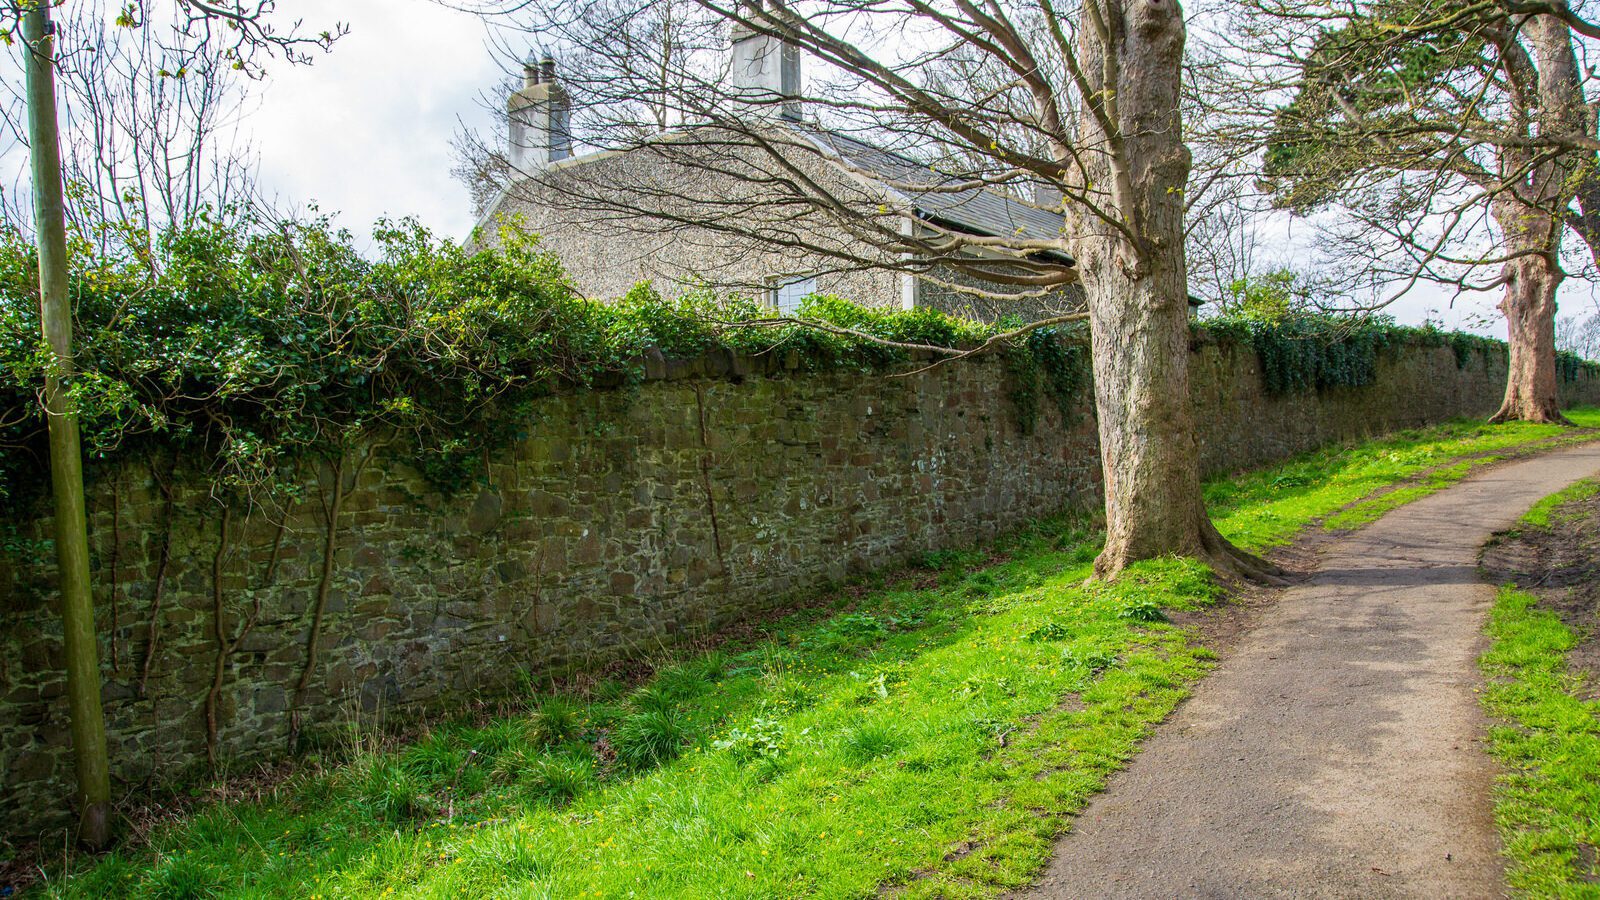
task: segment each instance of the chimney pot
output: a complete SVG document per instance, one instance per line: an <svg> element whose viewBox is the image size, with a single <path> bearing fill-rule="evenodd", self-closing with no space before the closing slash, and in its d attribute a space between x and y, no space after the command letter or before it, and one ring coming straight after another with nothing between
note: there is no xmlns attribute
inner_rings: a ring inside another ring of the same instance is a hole
<svg viewBox="0 0 1600 900"><path fill-rule="evenodd" d="M523 84L524 89L530 88L540 83L541 79L540 65L535 51L530 50L523 64L523 71L524 75Z"/></svg>
<svg viewBox="0 0 1600 900"><path fill-rule="evenodd" d="M556 79L555 75L556 65L555 61L551 55L546 54L540 64L541 79L543 83L554 84Z"/></svg>

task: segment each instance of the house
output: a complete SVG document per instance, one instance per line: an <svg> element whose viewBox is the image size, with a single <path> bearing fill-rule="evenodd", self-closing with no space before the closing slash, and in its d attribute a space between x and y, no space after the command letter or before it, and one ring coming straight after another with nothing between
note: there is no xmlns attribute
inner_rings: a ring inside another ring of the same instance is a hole
<svg viewBox="0 0 1600 900"><path fill-rule="evenodd" d="M760 297L780 312L791 312L809 293L835 294L872 307L931 308L990 322L1009 316L1031 320L1081 309L1082 297L1073 262L1058 243L1066 227L1059 197L1041 189L1025 198L998 187L976 187L868 138L807 120L800 97L801 53L776 37L734 28L727 55L727 81L739 115L722 121L665 129L617 148L573 154L572 101L550 58L526 63L523 87L509 99L508 183L490 203L479 222L480 239L493 244L506 227L538 234L544 246L558 254L582 292L596 298L618 297L639 281L649 280L667 294L699 286Z"/></svg>

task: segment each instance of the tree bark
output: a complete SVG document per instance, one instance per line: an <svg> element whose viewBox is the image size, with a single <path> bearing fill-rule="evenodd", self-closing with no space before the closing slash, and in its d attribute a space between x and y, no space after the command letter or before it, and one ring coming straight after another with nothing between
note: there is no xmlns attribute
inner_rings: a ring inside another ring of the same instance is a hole
<svg viewBox="0 0 1600 900"><path fill-rule="evenodd" d="M1575 193L1582 196L1584 159L1573 153L1551 155L1541 161L1525 150L1507 149L1501 152L1502 176L1509 176L1507 190L1490 206L1510 257L1503 267L1504 296L1499 306L1508 326L1509 361L1507 387L1501 409L1491 418L1491 422L1522 421L1571 424L1560 412L1554 333L1556 293L1565 276L1559 260L1565 225L1557 216L1569 215ZM1530 85L1536 93L1525 101L1539 134L1564 134L1593 129L1592 115L1584 103L1582 74L1568 26L1553 15L1531 15L1524 24L1536 71L1520 74L1509 68L1507 74Z"/></svg>
<svg viewBox="0 0 1600 900"><path fill-rule="evenodd" d="M1135 561L1171 554L1202 557L1225 573L1264 577L1275 573L1273 567L1233 547L1213 528L1204 509L1188 373L1190 327L1184 242L1184 194L1191 158L1182 138L1180 90L1185 30L1182 10L1174 0L1088 0L1080 30L1080 64L1088 88L1079 119L1085 147L1079 157L1085 189L1107 198L1097 206L1115 216L1075 207L1075 247L1090 312L1093 364L1107 516L1107 542L1094 567L1098 576L1111 578Z"/></svg>
<svg viewBox="0 0 1600 900"><path fill-rule="evenodd" d="M47 417L54 512L54 535L61 597L68 700L80 814L79 839L89 847L102 848L110 842L110 787L95 618L91 588L79 424L64 383L72 375L72 313L69 295L64 200L54 79L54 32L47 2L28 5L23 19L32 178L40 273L42 333L54 356L55 370L47 375L44 394Z"/></svg>
<svg viewBox="0 0 1600 900"><path fill-rule="evenodd" d="M1559 387L1555 356L1556 293L1564 277L1552 243L1559 237L1561 225L1539 209L1504 199L1496 204L1496 216L1508 247L1519 253L1503 265L1504 296L1499 306L1507 324L1509 355L1507 386L1503 403L1490 422L1526 421L1542 423L1571 424L1560 412Z"/></svg>

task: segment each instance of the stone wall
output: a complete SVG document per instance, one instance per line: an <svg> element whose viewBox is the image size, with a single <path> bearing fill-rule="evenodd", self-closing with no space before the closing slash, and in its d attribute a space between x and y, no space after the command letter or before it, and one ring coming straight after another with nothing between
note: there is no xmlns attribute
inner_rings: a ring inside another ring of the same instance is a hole
<svg viewBox="0 0 1600 900"><path fill-rule="evenodd" d="M649 651L685 634L719 626L857 571L894 564L917 551L970 544L1062 507L1097 504L1100 467L1089 405L1065 419L1046 401L1032 434L1023 435L998 360L978 360L906 378L789 369L779 360L718 357L661 367L636 388L552 397L541 404L522 443L485 464L479 488L448 500L430 494L417 474L380 447L310 476L288 515L235 510L227 516L192 479L133 466L100 478L89 499L115 783L131 793L205 767L205 705L219 653L214 624L220 608L227 653L218 704L219 759L234 772L286 750L295 718L311 736L352 720L440 707L465 696L502 689L514 675ZM1495 409L1502 389L1503 360L1475 358L1461 369L1446 348L1402 350L1385 359L1374 387L1289 397L1265 397L1255 354L1198 338L1194 387L1206 470L1215 473L1267 462L1323 443ZM58 617L48 564L0 563L0 831L23 838L60 824L70 778ZM315 663L304 678L328 541L326 508L341 497ZM1600 403L1600 380L1569 386L1570 400ZM49 521L28 524L36 538L48 535Z"/></svg>

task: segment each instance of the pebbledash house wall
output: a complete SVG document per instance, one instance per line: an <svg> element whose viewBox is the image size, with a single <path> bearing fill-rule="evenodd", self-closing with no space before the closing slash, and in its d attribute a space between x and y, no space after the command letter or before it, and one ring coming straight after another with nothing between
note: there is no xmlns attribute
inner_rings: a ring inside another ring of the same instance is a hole
<svg viewBox="0 0 1600 900"><path fill-rule="evenodd" d="M652 649L741 618L859 571L896 564L917 551L968 545L1065 507L1089 508L1099 501L1100 466L1089 398L1065 419L1046 401L1030 434L1023 434L1000 361L982 358L904 378L797 369L794 360L721 356L657 364L638 387L558 395L541 402L525 440L485 464L481 486L448 500L430 494L415 471L380 452L348 482L318 658L299 711L308 733L383 714L414 714L506 688L514 673L580 665ZM220 510L199 487L174 477L170 554L158 611L151 608L167 503L148 469L129 467L99 479L89 497L107 716L115 783L132 796L202 769L206 760L204 706L217 659L213 604L220 595L230 643L259 600L255 622L227 660L219 707L219 749L232 772L286 751L295 684L304 666L326 530L318 498L328 496L332 476L311 481L281 530L261 514L234 526L234 539L218 561ZM1269 462L1324 444L1496 409L1506 371L1500 355L1477 356L1459 368L1449 348L1405 348L1387 354L1372 387L1267 397L1254 352L1199 336L1193 356L1193 390L1204 466L1211 475ZM58 612L50 565L0 561L0 832L24 839L63 825L71 775ZM1600 403L1600 378L1565 386L1567 402ZM49 520L33 519L24 529L46 538Z"/></svg>

